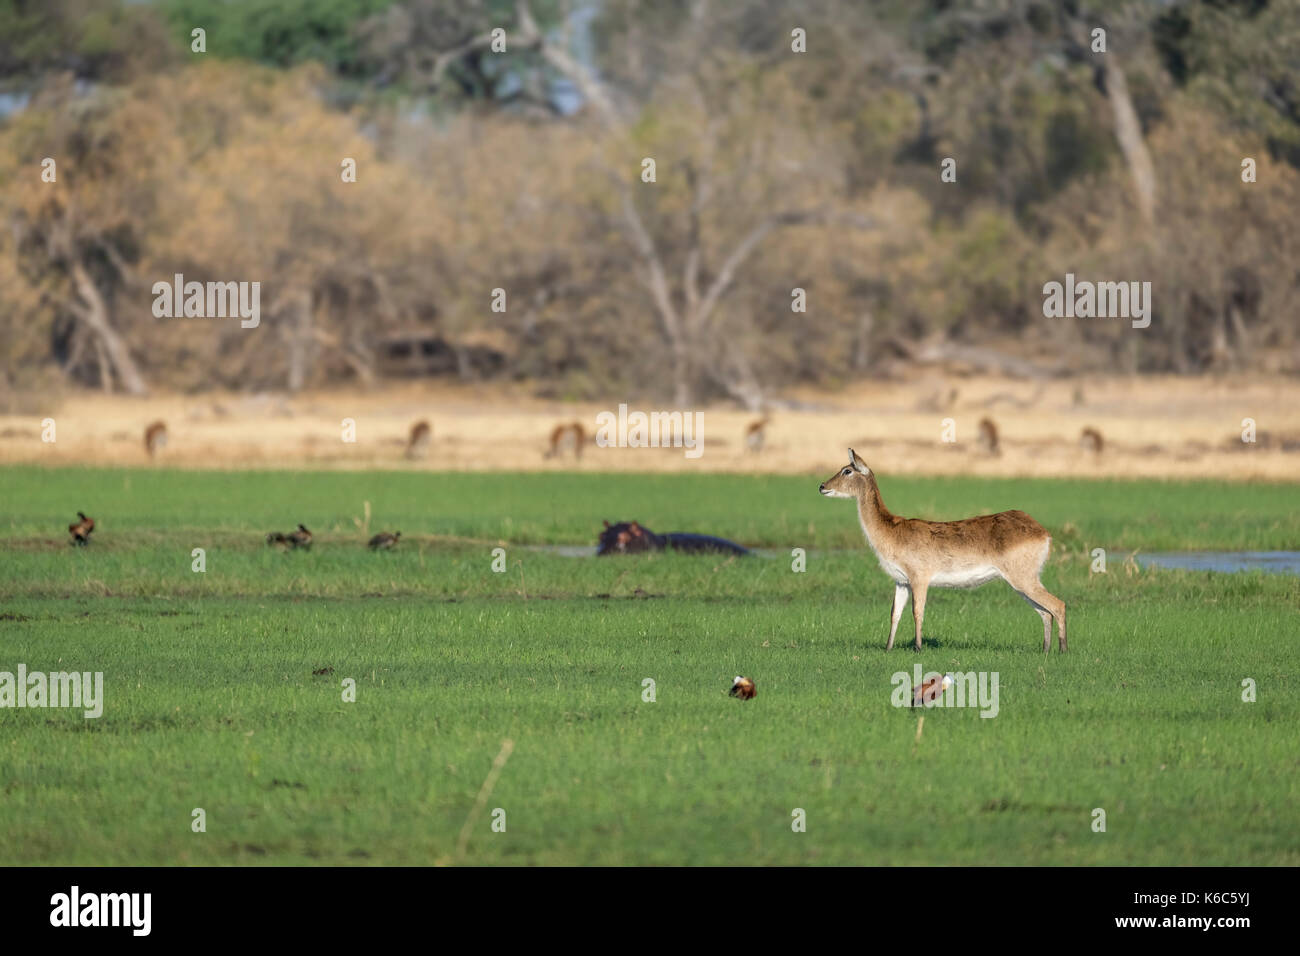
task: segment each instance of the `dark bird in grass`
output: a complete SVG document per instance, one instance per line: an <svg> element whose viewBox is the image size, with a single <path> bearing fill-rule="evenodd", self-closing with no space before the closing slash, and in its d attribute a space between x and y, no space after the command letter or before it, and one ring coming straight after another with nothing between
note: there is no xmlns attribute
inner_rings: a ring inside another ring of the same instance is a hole
<svg viewBox="0 0 1300 956"><path fill-rule="evenodd" d="M372 550L388 550L394 548L401 536L401 531L393 533L382 532L372 537L369 542L369 548Z"/></svg>
<svg viewBox="0 0 1300 956"><path fill-rule="evenodd" d="M310 549L312 542L312 534L304 525L299 524L296 531L286 534L275 532L268 533L266 539L267 545L284 545L288 547Z"/></svg>
<svg viewBox="0 0 1300 956"><path fill-rule="evenodd" d="M742 676L736 676L733 681L729 694L743 700L748 700L756 697L756 688L753 680Z"/></svg>
<svg viewBox="0 0 1300 956"><path fill-rule="evenodd" d="M72 543L78 546L85 546L89 540L89 536L95 528L95 523L93 519L86 516L83 512L78 512L79 521L69 525L68 529L72 536Z"/></svg>

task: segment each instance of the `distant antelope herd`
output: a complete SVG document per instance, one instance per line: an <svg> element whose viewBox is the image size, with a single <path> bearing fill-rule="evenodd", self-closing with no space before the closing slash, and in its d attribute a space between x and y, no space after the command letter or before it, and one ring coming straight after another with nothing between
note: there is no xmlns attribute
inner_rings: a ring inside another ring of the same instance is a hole
<svg viewBox="0 0 1300 956"><path fill-rule="evenodd" d="M580 421L569 421L555 425L549 434L543 456L545 460L560 459L571 456L575 462L580 462L591 437ZM425 460L429 455L433 440L433 427L427 419L421 419L411 424L406 441L394 438L393 443L404 444L406 459L413 461ZM977 424L975 446L981 454L994 458L1001 457L1003 447L999 427L992 418L985 416ZM744 425L742 433L743 450L752 455L760 454L767 445L767 435L771 414L766 413ZM155 459L168 442L168 430L166 422L156 419L144 429L143 447L149 458ZM1099 459L1105 444L1102 434L1096 427L1088 426L1081 431L1077 446L1090 458ZM947 394L937 392L919 406L927 409L950 408L957 398L957 389L950 389ZM1075 405L1081 402L1081 389L1075 389Z"/></svg>
<svg viewBox="0 0 1300 956"><path fill-rule="evenodd" d="M991 418L983 417L978 424L976 444L981 452L992 457L1001 456L1001 445L998 427ZM1094 457L1100 456L1104 446L1104 441L1101 433L1097 428L1089 426L1082 430L1079 441L1080 449Z"/></svg>

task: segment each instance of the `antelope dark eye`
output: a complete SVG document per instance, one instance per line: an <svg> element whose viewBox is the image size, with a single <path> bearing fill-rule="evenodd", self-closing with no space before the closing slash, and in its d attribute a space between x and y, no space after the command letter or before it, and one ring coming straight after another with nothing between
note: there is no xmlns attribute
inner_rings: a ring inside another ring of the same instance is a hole
<svg viewBox="0 0 1300 956"><path fill-rule="evenodd" d="M850 475L851 471L851 469L847 467L842 470L842 475L846 476Z"/></svg>

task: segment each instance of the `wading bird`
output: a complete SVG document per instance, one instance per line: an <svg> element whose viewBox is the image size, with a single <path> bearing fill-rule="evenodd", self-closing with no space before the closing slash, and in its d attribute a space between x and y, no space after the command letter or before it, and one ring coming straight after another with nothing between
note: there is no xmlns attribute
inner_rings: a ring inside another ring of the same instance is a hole
<svg viewBox="0 0 1300 956"><path fill-rule="evenodd" d="M394 548L401 536L401 531L393 533L382 532L372 537L369 542L369 548L372 550L388 550Z"/></svg>
<svg viewBox="0 0 1300 956"><path fill-rule="evenodd" d="M955 682L951 674L945 674L941 678L937 676L923 682L918 686L914 688L913 697L913 706L920 706L935 700Z"/></svg>
<svg viewBox="0 0 1300 956"><path fill-rule="evenodd" d="M94 520L79 511L78 513L79 521L69 525L68 529L72 536L72 543L78 546L84 546L88 543L90 535L96 526Z"/></svg>
<svg viewBox="0 0 1300 956"><path fill-rule="evenodd" d="M296 530L286 535L278 532L271 532L265 537L268 545L282 544L295 549L299 548L310 549L313 540L312 534L303 524L299 524Z"/></svg>
<svg viewBox="0 0 1300 956"><path fill-rule="evenodd" d="M748 700L756 697L756 688L753 680L742 676L736 676L730 689L729 694L743 700Z"/></svg>

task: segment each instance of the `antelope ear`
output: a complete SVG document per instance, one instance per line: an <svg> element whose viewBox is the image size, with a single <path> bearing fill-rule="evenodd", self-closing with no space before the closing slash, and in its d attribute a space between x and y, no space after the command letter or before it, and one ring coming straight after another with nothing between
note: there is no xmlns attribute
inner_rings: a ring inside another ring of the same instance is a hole
<svg viewBox="0 0 1300 956"><path fill-rule="evenodd" d="M641 528L638 522L634 520L634 521L630 523L630 529L636 532L640 532Z"/></svg>
<svg viewBox="0 0 1300 956"><path fill-rule="evenodd" d="M861 474L865 475L870 474L870 469L854 451L851 447L849 450L850 459L850 463L855 470Z"/></svg>
<svg viewBox="0 0 1300 956"><path fill-rule="evenodd" d="M603 524L605 528L609 528L610 526L610 522L609 524L608 520L603 520Z"/></svg>

